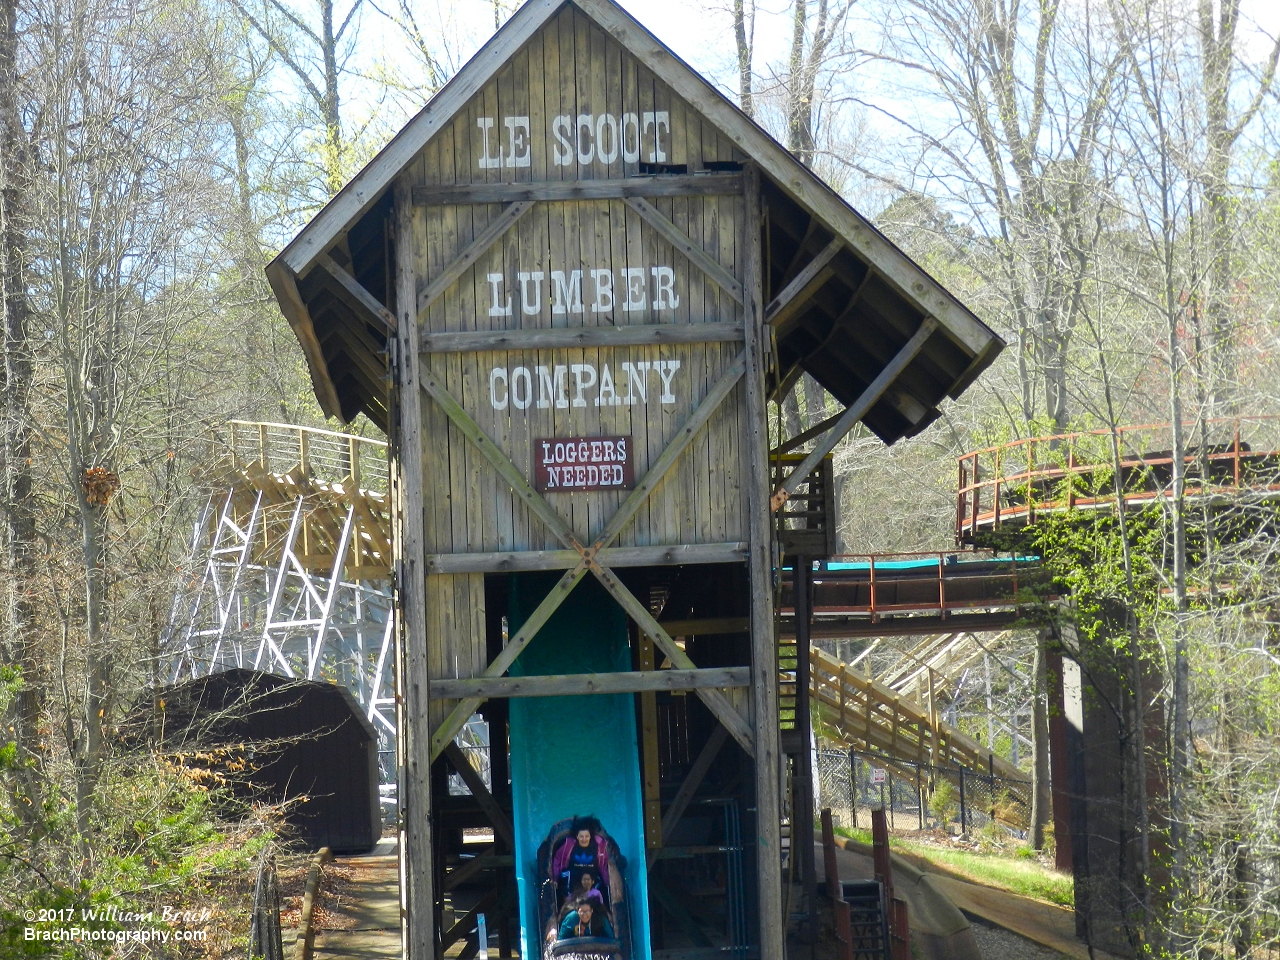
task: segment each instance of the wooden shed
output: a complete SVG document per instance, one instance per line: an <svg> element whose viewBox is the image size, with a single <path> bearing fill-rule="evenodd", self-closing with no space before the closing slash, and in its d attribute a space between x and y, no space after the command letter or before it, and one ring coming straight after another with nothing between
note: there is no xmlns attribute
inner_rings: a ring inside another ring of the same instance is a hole
<svg viewBox="0 0 1280 960"><path fill-rule="evenodd" d="M511 698L625 697L636 726L612 728L642 790L643 836L625 857L660 868L637 871L633 894L648 897L635 955L675 957L724 948L739 956L782 957L781 797L783 788L774 600L784 553L830 553L829 477L823 457L859 421L888 443L920 431L992 361L1004 344L970 311L612 0L530 0L270 265L267 276L304 351L322 409L346 421L362 411L390 435L396 483L402 829L407 955L430 958L469 932L444 912L443 897L482 872L456 837L468 823L494 826L492 913L509 900L511 853L517 884L537 881L526 869L533 829L523 780L536 766ZM740 851L741 896L726 907L725 941L686 927L672 836L689 838L679 851L722 845ZM826 422L770 448L766 416L807 371L845 407ZM609 616L586 616L604 595L624 617L591 667L554 669L550 635L580 637ZM492 779L481 783L452 740L477 709L491 722ZM447 796L446 770L464 772L472 797ZM521 886L518 924L533 923Z"/></svg>
<svg viewBox="0 0 1280 960"><path fill-rule="evenodd" d="M160 731L164 748L189 753L221 745L236 745L247 765L243 772L229 774L233 782L242 781L246 798L277 803L297 801L287 807L286 819L300 840L314 851L326 846L337 852L366 852L378 842L382 829L379 789L378 734L348 689L326 682L299 680L247 669L234 669L193 679L158 691L158 701L164 704ZM134 726L149 726L150 710L136 718Z"/></svg>

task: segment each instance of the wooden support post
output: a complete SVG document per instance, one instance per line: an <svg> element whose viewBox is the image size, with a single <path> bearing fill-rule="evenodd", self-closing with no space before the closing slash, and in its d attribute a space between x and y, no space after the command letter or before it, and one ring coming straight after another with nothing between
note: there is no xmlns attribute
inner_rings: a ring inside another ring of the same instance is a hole
<svg viewBox="0 0 1280 960"><path fill-rule="evenodd" d="M849 908L844 902L842 885L839 875L835 850L834 832L830 808L824 808L821 813L822 839L824 854L824 874L827 893L832 909L837 942L837 960L853 960L852 945L852 929Z"/></svg>
<svg viewBox="0 0 1280 960"><path fill-rule="evenodd" d="M750 164L745 171L742 249L747 252L743 277L746 366L743 395L744 443L747 449L749 488L744 491L749 531L748 589L751 597L752 713L755 744L755 785L760 956L766 960L779 960L784 954L784 928L780 833L781 768L779 763L778 668L772 597L772 526L767 506L770 483L764 379L766 366L762 295L764 278L761 247L762 217L758 171Z"/></svg>
<svg viewBox="0 0 1280 960"><path fill-rule="evenodd" d="M400 779L400 832L402 939L406 960L436 960L435 906L430 781L431 755L428 723L429 679L426 645L426 591L424 553L422 417L416 296L414 222L410 183L403 177L395 186L396 245L396 308L399 321L395 340L398 407L394 435L399 484L394 506L398 509L400 537L396 571L397 611L401 613L397 634L397 693L402 767Z"/></svg>
<svg viewBox="0 0 1280 960"><path fill-rule="evenodd" d="M645 819L645 846L649 851L662 847L662 828L656 697L656 692L640 693L643 760L643 784ZM640 631L638 643L638 664L641 672L650 672L655 670L654 642Z"/></svg>
<svg viewBox="0 0 1280 960"><path fill-rule="evenodd" d="M795 616L797 657L796 698L796 728L800 738L800 752L797 758L797 809L793 813L793 838L797 848L806 901L807 923L807 942L817 942L816 866L814 852L814 801L812 753L810 747L812 732L811 700L810 603L812 564L808 557L801 555L792 558L793 574L793 603Z"/></svg>

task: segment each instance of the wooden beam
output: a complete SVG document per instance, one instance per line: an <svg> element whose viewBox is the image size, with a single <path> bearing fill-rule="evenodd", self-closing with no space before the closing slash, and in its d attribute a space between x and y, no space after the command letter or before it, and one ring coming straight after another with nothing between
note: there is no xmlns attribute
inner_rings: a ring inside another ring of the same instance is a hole
<svg viewBox="0 0 1280 960"><path fill-rule="evenodd" d="M506 207L501 214L487 225L465 250L417 293L417 319L420 323L431 305L469 268L534 207L534 201L518 201Z"/></svg>
<svg viewBox="0 0 1280 960"><path fill-rule="evenodd" d="M728 736L728 732L723 725L717 725L704 745L681 785L675 797L662 818L661 835L666 837L671 835L697 791ZM651 871L659 858L651 852L648 867Z"/></svg>
<svg viewBox="0 0 1280 960"><path fill-rule="evenodd" d="M507 676L436 680L432 682L432 698L451 699L476 698L480 699L621 694L662 691L741 687L749 684L748 667L719 667L715 668L514 677Z"/></svg>
<svg viewBox="0 0 1280 960"><path fill-rule="evenodd" d="M343 268L327 253L322 253L317 258L317 263L327 271L351 297L354 302L348 304L358 308L365 319L389 332L394 332L397 328L397 318L361 284L353 275Z"/></svg>
<svg viewBox="0 0 1280 960"><path fill-rule="evenodd" d="M598 550L613 540L657 486L742 377L745 367L745 357L741 354L704 397L697 408L673 438L646 474L615 513L597 539L594 548Z"/></svg>
<svg viewBox="0 0 1280 960"><path fill-rule="evenodd" d="M505 203L523 201L564 201L656 197L732 195L742 192L742 175L734 173L707 173L691 175L652 175L615 179L488 184L417 186L413 192L413 203L420 205L476 204Z"/></svg>
<svg viewBox="0 0 1280 960"><path fill-rule="evenodd" d="M460 919L443 935L441 943L441 954L456 942L468 936L476 926L478 915L488 910L498 897L497 890L491 890L482 897L471 910Z"/></svg>
<svg viewBox="0 0 1280 960"><path fill-rule="evenodd" d="M803 445L810 440L820 435L838 421L842 414L837 413L779 445L769 452L775 456L787 453Z"/></svg>
<svg viewBox="0 0 1280 960"><path fill-rule="evenodd" d="M477 447L511 489L548 528L570 549L581 552L582 546L566 522L544 497L540 495L500 448L490 439L442 384L437 381L427 367L423 366L420 376L423 389L436 401L456 428Z"/></svg>
<svg viewBox="0 0 1280 960"><path fill-rule="evenodd" d="M297 275L284 263L273 262L266 270L266 274L281 310L303 349L314 390L322 410L326 416L342 418L341 404L329 373L327 362L317 337L308 306L303 300L297 286Z"/></svg>
<svg viewBox="0 0 1280 960"><path fill-rule="evenodd" d="M433 573L513 572L538 570L571 569L581 560L581 554L573 550L545 550L480 553L432 554L426 557L427 571ZM601 548L597 554L601 563L613 567L680 565L739 562L747 558L746 542L722 543L657 546Z"/></svg>
<svg viewBox="0 0 1280 960"><path fill-rule="evenodd" d="M742 285L737 278L669 219L646 200L639 198L629 198L625 202L681 253L693 263L718 286L741 304L744 297Z"/></svg>
<svg viewBox="0 0 1280 960"><path fill-rule="evenodd" d="M805 481L814 468L865 415L921 350L928 339L938 328L938 322L933 317L926 317L917 331L864 391L861 396L842 413L836 423L796 469L792 472L774 494L770 501L771 510L776 511Z"/></svg>
<svg viewBox="0 0 1280 960"><path fill-rule="evenodd" d="M758 894L758 931L761 957L784 957L787 919L783 915L783 899L780 792L781 776L778 709L778 674L773 602L772 522L765 504L771 484L768 457L767 410L764 389L767 356L762 299L764 272L761 237L764 218L761 206L761 186L755 165L747 168L743 222L738 245L745 255L744 286L748 293L745 310L747 374L741 409L743 432L740 441L746 448L749 470L743 497L746 511L750 552L748 570L752 671L751 705L755 751L754 780L756 807L756 874Z"/></svg>
<svg viewBox="0 0 1280 960"><path fill-rule="evenodd" d="M512 866L514 862L514 856L498 854L495 850L490 849L446 874L442 883L443 891L449 891L474 879L487 870L495 869L505 866Z"/></svg>
<svg viewBox="0 0 1280 960"><path fill-rule="evenodd" d="M591 571L645 634L649 636L678 669L695 670L696 666L665 630L658 624L649 611L609 569L600 566L592 559L588 559ZM734 737L747 755L754 755L754 746L750 727L727 697L717 689L700 688L697 692L699 697Z"/></svg>
<svg viewBox="0 0 1280 960"><path fill-rule="evenodd" d="M484 677L501 677L587 572L586 562L580 562L576 567L566 572L498 655L485 669ZM458 704L433 732L430 742L431 758L438 757L451 742L482 701L475 697L469 697Z"/></svg>
<svg viewBox="0 0 1280 960"><path fill-rule="evenodd" d="M830 264L843 247L843 240L837 236L812 260L778 294L765 310L765 321L774 327L779 337L784 336L790 323L818 290L834 273Z"/></svg>
<svg viewBox="0 0 1280 960"><path fill-rule="evenodd" d="M642 324L617 327L612 326L434 333L424 333L421 338L423 351L429 353L555 349L582 347L725 342L740 341L744 336L741 324L740 323Z"/></svg>
<svg viewBox="0 0 1280 960"><path fill-rule="evenodd" d="M421 451L422 412L418 375L420 371L418 335L413 296L415 286L414 213L409 201L409 182L405 176L396 182L395 204L397 309L399 314L395 342L395 372L399 398L392 449L399 465L398 496L393 506L398 517L396 597L397 711L399 728L404 734L399 745L402 876L407 884L401 898L406 910L405 947L410 960L435 960L435 904L431 796L431 761L429 742L420 720L428 716L430 673L422 638L426 636L426 574L423 563L425 537L422 504L425 495Z"/></svg>
<svg viewBox="0 0 1280 960"><path fill-rule="evenodd" d="M734 618L717 618L658 621L671 636L693 636L716 635L745 632L750 629L750 621L748 617L738 617Z"/></svg>
<svg viewBox="0 0 1280 960"><path fill-rule="evenodd" d="M463 751L456 743L451 741L445 748L444 755L459 774L493 825L495 835L501 839L510 851L515 851L514 831L511 820L501 808L485 784L479 773L466 757ZM433 697L436 695L433 682Z"/></svg>

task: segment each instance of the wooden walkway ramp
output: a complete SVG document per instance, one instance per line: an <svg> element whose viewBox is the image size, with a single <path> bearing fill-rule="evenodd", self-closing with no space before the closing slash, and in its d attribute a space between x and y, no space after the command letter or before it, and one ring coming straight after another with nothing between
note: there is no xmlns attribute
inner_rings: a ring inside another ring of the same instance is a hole
<svg viewBox="0 0 1280 960"><path fill-rule="evenodd" d="M313 960L388 960L401 957L399 884L397 855L380 852L386 841L372 855L337 858L330 866L336 889L316 927Z"/></svg>

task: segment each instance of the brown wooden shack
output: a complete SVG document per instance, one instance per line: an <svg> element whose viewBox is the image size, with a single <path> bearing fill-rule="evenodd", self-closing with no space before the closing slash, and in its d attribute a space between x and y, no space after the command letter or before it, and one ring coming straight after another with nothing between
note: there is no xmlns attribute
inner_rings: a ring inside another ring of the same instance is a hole
<svg viewBox="0 0 1280 960"><path fill-rule="evenodd" d="M888 444L920 431L992 361L1004 344L969 310L612 0L530 0L267 268L279 304L303 348L322 409L345 421L363 412L391 436L397 527L402 846L407 955L428 958L470 932L441 912L444 896L491 869L490 916L509 904L512 798L502 749L509 697L623 694L636 700L645 808L643 854L663 868L649 871L653 955L672 958L722 946L688 926L673 863L684 855L662 842L708 801L735 803L745 863L744 900L727 913L748 931L735 956L782 957L781 799L784 783L774 599L785 552L819 556L831 552L830 482L822 458L859 421ZM598 582L631 623L632 671L510 678L507 671L584 578ZM845 407L827 422L770 448L767 405L781 401L807 371ZM469 775L472 797L447 796L446 771L465 766L452 739L477 709L491 722L492 788ZM513 577L547 570L555 581L515 630L506 619ZM490 823L497 837L486 864L460 855L460 829ZM702 833L723 839L716 813Z"/></svg>

